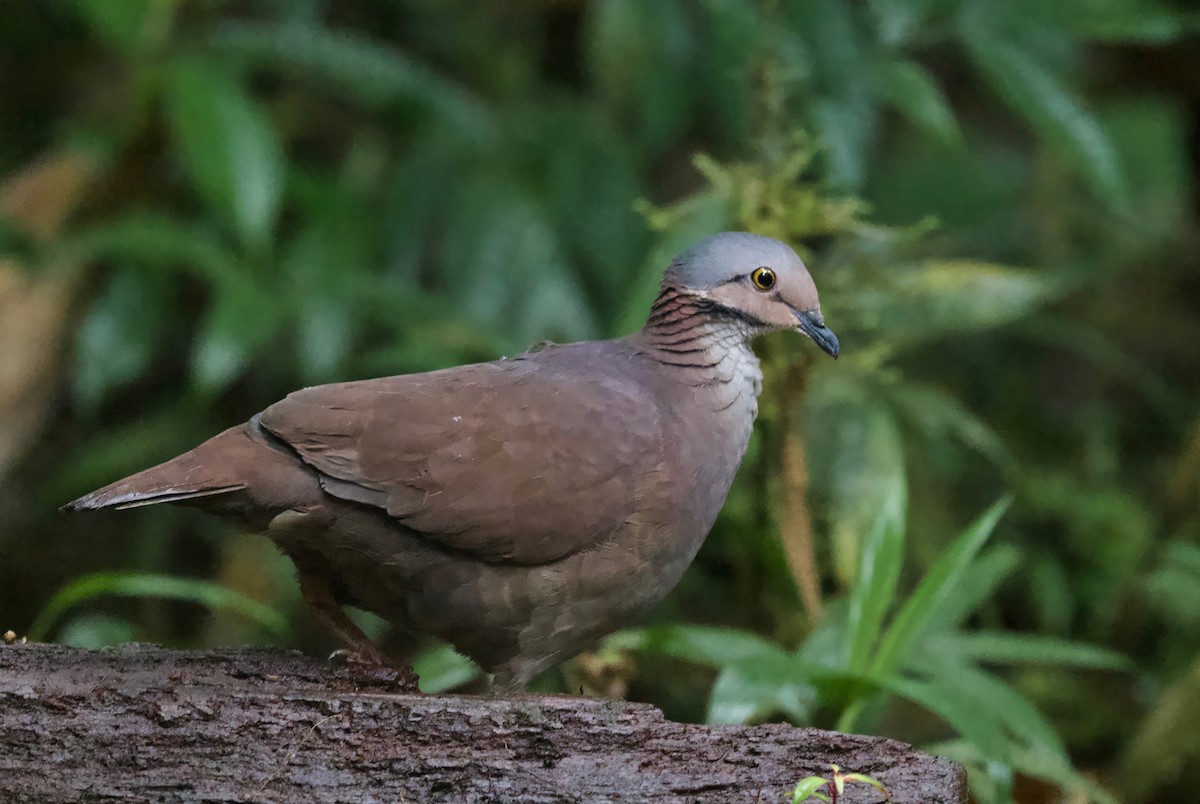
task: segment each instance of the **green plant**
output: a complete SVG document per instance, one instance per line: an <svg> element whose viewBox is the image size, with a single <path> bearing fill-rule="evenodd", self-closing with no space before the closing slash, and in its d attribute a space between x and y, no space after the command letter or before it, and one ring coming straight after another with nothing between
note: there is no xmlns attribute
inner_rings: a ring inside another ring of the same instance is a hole
<svg viewBox="0 0 1200 804"><path fill-rule="evenodd" d="M846 783L861 783L870 785L883 792L886 800L891 800L885 788L878 780L860 773L843 773L839 765L831 764L831 779L817 776L810 776L801 780L794 789L792 798L793 804L814 798L833 804L837 804L838 798L844 791ZM820 792L823 787L826 792Z"/></svg>
<svg viewBox="0 0 1200 804"><path fill-rule="evenodd" d="M842 731L872 731L891 700L904 699L939 717L961 739L939 744L937 749L973 765L972 786L985 800L1006 800L1005 783L1017 772L1077 788L1102 801L1115 800L1071 768L1067 752L1051 726L1033 705L987 667L1030 664L1093 670L1128 670L1128 661L1110 651L1061 639L968 629L964 622L1020 563L1012 550L982 551L1008 501L998 502L956 537L906 597L898 593L903 560L905 507L903 489L894 486L863 548L855 582L845 604L830 608L822 625L791 652L752 633L683 625L628 631L610 638L609 648L655 652L714 666L720 670L709 697L708 721L718 723L751 721L779 713L802 725L833 724Z"/></svg>
<svg viewBox="0 0 1200 804"><path fill-rule="evenodd" d="M142 573L99 572L82 577L71 582L52 595L28 629L27 638L36 641L43 641L50 637L66 613L72 609L104 597L137 597L167 599L195 603L210 609L227 609L248 618L276 637L282 637L288 630L286 619L272 608L237 592L207 581ZM111 620L102 624L106 629L110 627Z"/></svg>

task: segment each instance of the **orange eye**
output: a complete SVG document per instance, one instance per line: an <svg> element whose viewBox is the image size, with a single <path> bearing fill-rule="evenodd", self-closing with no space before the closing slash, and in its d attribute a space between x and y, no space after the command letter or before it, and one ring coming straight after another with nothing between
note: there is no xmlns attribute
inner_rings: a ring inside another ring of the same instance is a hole
<svg viewBox="0 0 1200 804"><path fill-rule="evenodd" d="M762 291L769 291L775 286L777 279L775 272L771 269L767 267L758 267L751 275L751 280L755 287Z"/></svg>

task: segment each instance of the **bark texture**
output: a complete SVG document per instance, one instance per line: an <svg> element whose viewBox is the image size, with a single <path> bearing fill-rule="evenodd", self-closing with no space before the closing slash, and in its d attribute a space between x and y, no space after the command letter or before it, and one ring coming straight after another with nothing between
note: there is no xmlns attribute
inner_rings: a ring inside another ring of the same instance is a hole
<svg viewBox="0 0 1200 804"><path fill-rule="evenodd" d="M140 644L102 652L32 644L0 646L0 801L174 801L267 802L526 801L785 802L797 780L808 775L828 775L829 763L881 779L897 803L967 802L964 771L951 761L926 756L897 741L776 725L748 727L687 725L669 722L652 706L588 698L533 696L505 699L423 695L400 691L390 682L295 653L266 650L179 652ZM884 799L872 787L850 786L842 802L879 802Z"/></svg>

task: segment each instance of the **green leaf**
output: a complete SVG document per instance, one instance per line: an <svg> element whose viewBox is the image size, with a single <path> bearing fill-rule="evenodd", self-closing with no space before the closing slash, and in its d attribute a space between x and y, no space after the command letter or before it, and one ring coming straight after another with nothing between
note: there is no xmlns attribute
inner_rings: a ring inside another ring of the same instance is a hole
<svg viewBox="0 0 1200 804"><path fill-rule="evenodd" d="M565 255L557 234L544 210L525 191L510 180L486 178L460 187L440 255L443 276L452 277L457 301L472 322L491 327L500 346L510 351L520 350L539 340L583 340L594 336L597 328L583 291Z"/></svg>
<svg viewBox="0 0 1200 804"><path fill-rule="evenodd" d="M431 110L445 124L446 130L482 144L495 135L495 124L486 108L461 87L386 43L372 40L352 32L331 30L314 25L225 22L212 39L215 48L257 64L265 65L332 85L339 93L372 106L392 105L404 101L414 101Z"/></svg>
<svg viewBox="0 0 1200 804"><path fill-rule="evenodd" d="M875 527L877 516L896 495L905 496L906 473L902 438L894 416L878 399L874 387L859 374L838 372L813 388L805 402L808 407L806 440L814 491L828 499L834 571L839 582L848 588L859 566L862 546Z"/></svg>
<svg viewBox="0 0 1200 804"><path fill-rule="evenodd" d="M73 391L77 402L86 409L93 409L116 389L142 376L149 367L169 320L167 313L170 305L163 303L169 289L163 283L129 270L123 270L115 274L102 294L92 305L82 324L76 332Z"/></svg>
<svg viewBox="0 0 1200 804"><path fill-rule="evenodd" d="M1140 800L1136 798L1126 799L1118 798L1095 782L1088 774L1079 772L1072 767L1068 758L1043 750L1038 746L1016 751L1009 759L1009 765L1017 772L1028 777L1042 780L1061 789L1066 800L1085 800L1093 804L1119 804L1123 801ZM1143 767L1138 769L1138 775L1151 780L1162 778L1152 769Z"/></svg>
<svg viewBox="0 0 1200 804"><path fill-rule="evenodd" d="M342 216L348 213L360 218L366 215L347 198L337 203L333 212L325 211L310 213L312 225L298 233L285 248L280 264L293 283L281 308L285 318L295 314L298 319L295 329L296 355L303 380L310 385L333 379L350 354L355 333L366 316L354 296L361 291L365 300L379 294L378 284L370 281L369 275L361 274L350 277L330 267L342 264L367 265L370 259L366 249L373 236Z"/></svg>
<svg viewBox="0 0 1200 804"><path fill-rule="evenodd" d="M1188 15L1162 9L1136 9L1122 15L1093 16L1088 14L1078 15L1071 20L1073 30L1081 37L1099 42L1119 44L1124 43L1141 43L1156 44L1174 41L1186 33L1200 28L1200 18L1195 13Z"/></svg>
<svg viewBox="0 0 1200 804"><path fill-rule="evenodd" d="M238 375L253 347L261 343L274 324L279 304L264 304L252 287L241 262L213 233L164 215L137 211L85 231L68 240L62 245L63 254L78 260L121 260L156 268L185 271L197 275L213 287L216 299L196 342L193 371L201 386L209 391L222 387ZM122 301L118 316L89 321L80 331L80 392L82 401L97 401L110 387L135 377L146 367L157 333L146 334L136 356L127 347L117 348L114 341L116 331L143 332L170 309L162 303L165 290L159 287L166 276L139 274L127 280L136 292L153 297ZM105 360L92 360L95 354L102 354ZM96 314L104 313L105 307L99 307Z"/></svg>
<svg viewBox="0 0 1200 804"><path fill-rule="evenodd" d="M1041 138L1087 180L1094 192L1114 209L1123 211L1128 207L1124 182L1115 151L1104 129L1048 69L1037 62L1033 55L987 31L968 31L964 35L968 50L975 64L1000 97L1028 121Z"/></svg>
<svg viewBox="0 0 1200 804"><path fill-rule="evenodd" d="M976 746L963 739L951 739L925 745L921 748L928 753L954 760L963 765L967 772L967 779L972 800L997 804L1015 804L1012 794L1013 776L1011 768L1003 763L987 759Z"/></svg>
<svg viewBox="0 0 1200 804"><path fill-rule="evenodd" d="M875 110L862 98L826 98L816 101L812 107L812 127L822 150L825 179L831 187L844 192L857 192L862 188L867 176L868 144L876 124L877 116Z"/></svg>
<svg viewBox="0 0 1200 804"><path fill-rule="evenodd" d="M74 0L73 5L97 35L127 55L134 55L154 42L162 42L167 39L178 0Z"/></svg>
<svg viewBox="0 0 1200 804"><path fill-rule="evenodd" d="M881 782L874 778L861 773L847 773L842 777L845 782L866 784L872 786L886 794L885 786Z"/></svg>
<svg viewBox="0 0 1200 804"><path fill-rule="evenodd" d="M907 348L953 332L980 332L1000 326L1023 317L1050 297L1055 288L1046 277L1035 272L1002 265L964 260L929 261L895 272L887 278L884 291L887 299L863 295L859 300L875 306L872 312L862 308L855 314L860 320L874 318L880 335L896 348Z"/></svg>
<svg viewBox="0 0 1200 804"><path fill-rule="evenodd" d="M1158 249L1163 244L1172 242L1181 226L1187 226L1193 182L1190 172L1189 121L1187 114L1170 95L1140 93L1107 100L1097 111L1117 151L1132 204L1139 210L1141 225L1118 230L1119 238L1113 239L1123 247ZM1114 253L1110 261L1128 266L1131 258L1126 254Z"/></svg>
<svg viewBox="0 0 1200 804"><path fill-rule="evenodd" d="M793 804L805 801L815 796L824 801L828 801L828 797L816 795L820 789L828 784L828 780L822 777L815 776L811 776L803 779L797 784L792 794L792 798Z"/></svg>
<svg viewBox="0 0 1200 804"><path fill-rule="evenodd" d="M716 667L722 667L741 662L751 662L762 659L786 658L788 654L778 645L753 632L730 628L711 626L677 624L650 628L626 629L606 639L606 649L643 651L701 663Z"/></svg>
<svg viewBox="0 0 1200 804"><path fill-rule="evenodd" d="M850 655L850 637L848 623L848 598L831 598L821 618L797 648L796 655L804 661L832 668L844 668Z"/></svg>
<svg viewBox="0 0 1200 804"><path fill-rule="evenodd" d="M871 666L873 677L884 677L895 673L913 645L967 572L971 563L991 534L997 522L1012 501L1006 497L993 505L953 541L935 562L896 616L883 638Z"/></svg>
<svg viewBox="0 0 1200 804"><path fill-rule="evenodd" d="M351 621L356 626L373 642L379 642L390 629L388 621L373 612L351 606L343 608ZM284 561L287 569L291 571L290 560L285 557ZM286 571L285 575L290 577L293 573Z"/></svg>
<svg viewBox="0 0 1200 804"><path fill-rule="evenodd" d="M232 226L247 247L259 251L269 244L279 211L284 176L284 154L271 120L233 77L224 71L194 60L181 60L171 72L167 95L167 106L180 157L195 187Z"/></svg>
<svg viewBox="0 0 1200 804"><path fill-rule="evenodd" d="M1080 596L1077 600L1076 591L1072 588L1072 578L1060 557L1047 553L1031 556L1027 571L1028 585L1031 592L1028 603L1031 618L1040 631L1052 634L1069 634L1077 621L1077 606L1087 598ZM1196 613L1200 616L1200 586L1189 584L1196 592Z"/></svg>
<svg viewBox="0 0 1200 804"><path fill-rule="evenodd" d="M943 330L961 329L978 331L1002 325L1025 315L1046 299L1052 289L1045 278L1032 271L1002 265L966 260L926 261L919 270L899 274L895 288L907 296L909 314L926 315Z"/></svg>
<svg viewBox="0 0 1200 804"><path fill-rule="evenodd" d="M1180 541L1173 541L1165 545L1154 569L1145 576L1142 582L1149 604L1172 621L1189 628L1200 627L1200 546Z"/></svg>
<svg viewBox="0 0 1200 804"><path fill-rule="evenodd" d="M962 582L952 589L937 613L929 622L929 631L944 630L948 631L960 626L988 600L992 597L1003 582L1009 578L1021 562L1021 552L1011 544L997 544L982 552L969 566Z"/></svg>
<svg viewBox="0 0 1200 804"><path fill-rule="evenodd" d="M806 104L810 114L809 124L821 147L825 181L838 190L856 191L863 186L869 173L869 146L874 138L879 116L869 70L862 69L870 60L863 38L863 31L856 21L857 9L841 0L807 0L780 4L779 12L789 30L804 40L811 58L812 76L806 87L815 97Z"/></svg>
<svg viewBox="0 0 1200 804"><path fill-rule="evenodd" d="M802 2L788 2L780 5L778 13L785 26L805 40L812 55L812 64L821 90L840 100L847 100L853 96L861 96L869 78L862 68L867 59L863 27L857 24L856 15L857 9L841 0L806 0Z"/></svg>
<svg viewBox="0 0 1200 804"><path fill-rule="evenodd" d="M930 7L938 4L938 0L868 0L867 7L873 19L873 28L881 43L893 49L927 32L926 18L929 14Z"/></svg>
<svg viewBox="0 0 1200 804"><path fill-rule="evenodd" d="M982 756L990 760L1003 760L1010 755L1014 747L996 713L989 710L978 698L955 687L938 682L906 678L888 677L881 680L881 684L890 691L924 708L939 717L953 728L978 750Z"/></svg>
<svg viewBox="0 0 1200 804"><path fill-rule="evenodd" d="M853 672L865 672L869 664L871 651L881 631L884 619L894 600L903 562L906 507L904 479L902 473L888 479L888 488L870 534L863 543L858 571L849 597L848 614L848 629L850 637L850 653L848 668Z"/></svg>
<svg viewBox="0 0 1200 804"><path fill-rule="evenodd" d="M69 583L54 594L44 606L29 629L28 636L31 641L44 641L51 633L54 626L68 610L83 603L102 597L152 597L197 603L211 609L227 609L249 618L274 635L281 636L287 632L287 620L273 609L240 593L208 581L151 574L102 572L85 576Z"/></svg>
<svg viewBox="0 0 1200 804"><path fill-rule="evenodd" d="M1057 554L1073 556L1073 578L1084 567L1100 571L1095 580L1105 579L1102 586L1090 589L1086 596L1092 614L1120 605L1125 584L1133 582L1155 543L1157 514L1151 511L1151 502L1123 486L1084 476L1068 468L1052 469L1029 466L1022 478L1026 509L1036 517L1061 522L1060 535L1062 550ZM1115 609L1109 609L1109 615L1116 615Z"/></svg>
<svg viewBox="0 0 1200 804"><path fill-rule="evenodd" d="M808 682L810 678L827 675L829 671L791 655L778 645L752 632L709 626L672 625L652 628L623 630L605 640L605 650L625 650L649 652L721 668L710 696L707 720L713 723L741 723L781 711L800 723L808 721L810 708L816 698L816 692Z"/></svg>
<svg viewBox="0 0 1200 804"><path fill-rule="evenodd" d="M57 643L64 645L91 650L137 641L137 629L126 620L101 614L85 614L70 619L60 629Z"/></svg>
<svg viewBox="0 0 1200 804"><path fill-rule="evenodd" d="M918 128L948 147L961 145L962 137L956 118L940 88L927 70L918 63L910 60L896 60L885 63L880 69L878 80L880 89L885 99L899 112Z"/></svg>
<svg viewBox="0 0 1200 804"><path fill-rule="evenodd" d="M933 644L944 644L947 649L975 662L989 664L1039 665L1099 670L1130 670L1133 666L1128 658L1103 647L1037 634L973 631L940 638Z"/></svg>
<svg viewBox="0 0 1200 804"><path fill-rule="evenodd" d="M764 656L727 665L719 674L711 692L705 721L714 724L730 724L747 723L779 713L787 715L793 722L801 724L810 722L813 709L818 702L818 692L806 681L806 666L793 656L783 654Z"/></svg>
<svg viewBox="0 0 1200 804"><path fill-rule="evenodd" d="M356 316L351 308L335 299L312 299L303 308L297 330L297 354L302 375L308 384L331 381L350 352Z"/></svg>
<svg viewBox="0 0 1200 804"><path fill-rule="evenodd" d="M969 698L981 709L981 716L1003 725L1007 746L1002 755L1006 758L1025 748L1033 748L1067 762L1068 756L1065 748L1051 725L1030 702L996 677L972 667L928 652L919 665L929 676L930 683L945 695L952 698Z"/></svg>
<svg viewBox="0 0 1200 804"><path fill-rule="evenodd" d="M1196 30L1200 25L1200 15L1175 10L1155 0L1059 0L1054 3L1028 2L1024 4L1033 25L1054 28L1069 36L1105 43L1166 43L1174 40L1189 30Z"/></svg>
<svg viewBox="0 0 1200 804"><path fill-rule="evenodd" d="M246 368L255 351L266 342L279 323L279 316L284 310L248 283L223 288L206 314L193 345L191 366L193 379L199 389L207 393L220 392L239 377Z"/></svg>
<svg viewBox="0 0 1200 804"><path fill-rule="evenodd" d="M66 238L60 248L67 259L81 261L106 260L121 260L157 268L185 271L216 285L240 281L242 269L238 259L214 233L163 214L143 211L133 211Z"/></svg>
<svg viewBox="0 0 1200 804"><path fill-rule="evenodd" d="M648 238L644 222L633 207L640 187L633 148L618 131L591 115L581 115L575 106L557 105L541 113L545 120L538 125L542 132L534 146L542 158L543 204L567 251L586 268L584 275L603 292L601 311L616 311L629 300L630 287L645 255ZM522 117L531 113L522 110Z"/></svg>
<svg viewBox="0 0 1200 804"><path fill-rule="evenodd" d="M458 653L449 645L438 645L423 652L413 661L413 669L418 674L420 691L427 694L438 694L458 687L478 677L482 671L471 660Z"/></svg>

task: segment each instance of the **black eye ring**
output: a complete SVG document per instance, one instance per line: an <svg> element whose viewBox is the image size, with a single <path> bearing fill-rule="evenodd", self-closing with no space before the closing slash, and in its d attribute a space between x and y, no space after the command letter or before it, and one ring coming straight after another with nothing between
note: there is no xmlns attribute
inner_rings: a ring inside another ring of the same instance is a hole
<svg viewBox="0 0 1200 804"><path fill-rule="evenodd" d="M755 287L761 291L770 291L776 284L777 278L775 272L766 266L755 269L751 275L751 280Z"/></svg>

